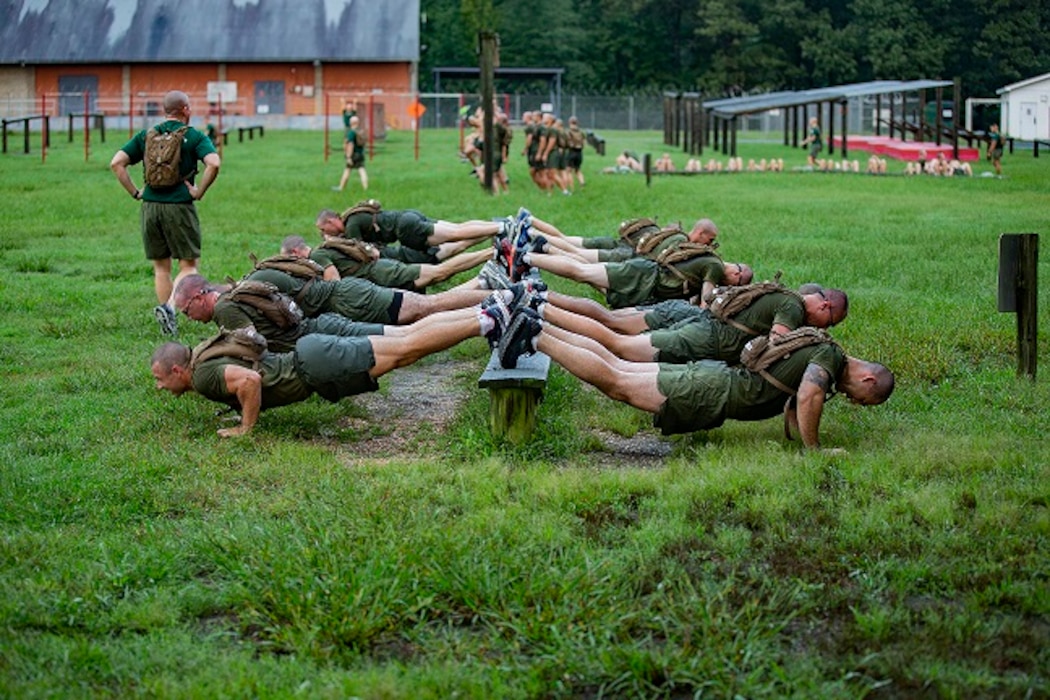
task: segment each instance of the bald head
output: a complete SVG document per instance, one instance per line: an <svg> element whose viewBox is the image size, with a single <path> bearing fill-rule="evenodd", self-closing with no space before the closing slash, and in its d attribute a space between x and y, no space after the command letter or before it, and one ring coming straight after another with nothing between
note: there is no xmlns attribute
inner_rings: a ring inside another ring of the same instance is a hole
<svg viewBox="0 0 1050 700"><path fill-rule="evenodd" d="M166 116L172 116L176 117L181 116L183 112L189 105L189 98L185 92L174 90L167 92L163 99L163 108Z"/></svg>
<svg viewBox="0 0 1050 700"><path fill-rule="evenodd" d="M696 221L693 226L688 235L690 242L697 243L703 245L712 245L718 234L718 229L714 222L708 218L701 218Z"/></svg>
<svg viewBox="0 0 1050 700"><path fill-rule="evenodd" d="M895 378L892 372L882 364L867 361L848 356L846 369L837 386L852 402L863 405L877 405L885 402L893 392L895 385Z"/></svg>
<svg viewBox="0 0 1050 700"><path fill-rule="evenodd" d="M160 346L153 354L150 360L151 367L155 365L165 373L170 373L173 366L188 367L191 355L191 349L184 345L174 342L167 342Z"/></svg>

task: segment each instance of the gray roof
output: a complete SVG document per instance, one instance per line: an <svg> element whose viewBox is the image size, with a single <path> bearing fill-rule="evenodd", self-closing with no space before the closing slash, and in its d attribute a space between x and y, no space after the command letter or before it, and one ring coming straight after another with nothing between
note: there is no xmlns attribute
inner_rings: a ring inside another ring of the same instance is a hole
<svg viewBox="0 0 1050 700"><path fill-rule="evenodd" d="M768 111L769 110L844 99L851 97L916 91L931 88L953 86L952 81L934 80L913 80L911 81L875 81L842 85L801 91L785 91L745 97L705 101L704 107L711 110L717 115L723 117L731 117Z"/></svg>
<svg viewBox="0 0 1050 700"><path fill-rule="evenodd" d="M419 61L419 0L0 0L0 64L188 62L327 61Z"/></svg>

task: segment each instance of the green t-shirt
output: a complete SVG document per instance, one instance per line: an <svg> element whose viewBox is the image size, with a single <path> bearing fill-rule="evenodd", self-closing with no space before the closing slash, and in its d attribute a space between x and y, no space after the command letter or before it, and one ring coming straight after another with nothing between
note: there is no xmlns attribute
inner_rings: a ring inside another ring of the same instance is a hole
<svg viewBox="0 0 1050 700"><path fill-rule="evenodd" d="M358 261L336 249L322 246L311 251L311 259L325 267L334 266L342 277L357 277L371 281L381 286L409 290L415 290L415 280L419 278L421 271L419 265L406 264L393 259L383 258L367 263Z"/></svg>
<svg viewBox="0 0 1050 700"><path fill-rule="evenodd" d="M274 353L266 352L261 359L258 370L262 377L262 387L261 408L265 409L300 402L309 397L315 391L303 382L296 371L294 353ZM228 391L224 374L226 365L233 364L252 369L252 363L229 357L219 357L202 363L193 369L192 384L195 391L208 399L229 405L239 410L240 406L235 394Z"/></svg>
<svg viewBox="0 0 1050 700"><path fill-rule="evenodd" d="M655 260L663 251L676 246L682 243L688 242L688 236L684 233L680 234L673 234L656 244L651 251L644 254L644 256Z"/></svg>
<svg viewBox="0 0 1050 700"><path fill-rule="evenodd" d="M216 152L215 148L208 136L191 126L185 133L181 151L180 174L182 178L193 183L196 172L196 164L210 154ZM188 189L181 182L169 188L157 189L145 184L142 194L143 201L166 203L189 203L194 201ZM131 165L142 162L145 156L146 130L141 130L121 148L129 157ZM185 126L182 122L175 120L168 120L155 126L160 133L169 133Z"/></svg>
<svg viewBox="0 0 1050 700"><path fill-rule="evenodd" d="M661 364L656 384L666 400L654 417L654 423L666 435L718 428L726 419L746 421L764 420L782 413L788 396L757 374L741 367L731 368L719 361L702 360L685 364ZM797 389L809 364L816 364L827 370L833 379L837 379L846 366L845 354L835 344L822 344L801 349L770 367L768 372L786 385Z"/></svg>
<svg viewBox="0 0 1050 700"><path fill-rule="evenodd" d="M381 211L376 215L374 226L372 213L364 212L353 214L344 220L345 230L344 235L349 238L354 238L368 242L380 244L390 244L399 241L396 234L398 221L398 211Z"/></svg>
<svg viewBox="0 0 1050 700"><path fill-rule="evenodd" d="M333 282L320 279L310 280L309 286L304 293L302 290L308 281L277 269L260 269L247 274L246 279L267 282L276 286L281 293L285 294L295 300L305 316L312 317L328 309L328 301L334 290Z"/></svg>
<svg viewBox="0 0 1050 700"><path fill-rule="evenodd" d="M220 295L214 306L213 320L218 327L232 330L252 325L267 341L268 346L272 352L287 352L294 348L295 342L302 333L299 324L286 328L281 328L273 322L262 312L247 302L236 302L224 295Z"/></svg>
<svg viewBox="0 0 1050 700"><path fill-rule="evenodd" d="M734 316L733 320L753 330L755 334L749 334L727 323L716 319L713 328L716 333L720 359L724 359L731 364L736 364L745 344L754 337L768 335L773 326L778 324L793 330L803 325L805 312L802 300L793 294L784 292L771 292L757 298L749 305Z"/></svg>
<svg viewBox="0 0 1050 700"><path fill-rule="evenodd" d="M727 417L739 420L761 420L781 413L787 397L783 392L756 373L740 368L732 369L734 373L727 403ZM797 389L801 384L806 368L811 364L816 364L826 370L835 383L846 366L846 356L840 347L832 343L824 343L800 349L769 367L767 372L787 386Z"/></svg>
<svg viewBox="0 0 1050 700"><path fill-rule="evenodd" d="M703 282L709 282L716 286L721 285L724 281L724 263L717 255L700 255L673 265L690 280L688 291L683 290L683 280L678 276L665 267L661 266L657 284L654 294L657 299L666 299L687 297L701 292Z"/></svg>
<svg viewBox="0 0 1050 700"><path fill-rule="evenodd" d="M357 130L352 129L348 129L345 136L346 142L353 145L352 154L363 159L364 157L364 148L365 142L363 137L359 139Z"/></svg>

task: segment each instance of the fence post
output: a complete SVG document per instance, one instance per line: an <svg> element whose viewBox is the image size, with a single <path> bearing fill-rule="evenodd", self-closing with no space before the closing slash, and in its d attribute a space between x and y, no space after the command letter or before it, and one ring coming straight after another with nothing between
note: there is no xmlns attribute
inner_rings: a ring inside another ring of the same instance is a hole
<svg viewBox="0 0 1050 700"><path fill-rule="evenodd" d="M1037 361L1037 304L1038 234L1001 234L999 244L999 280L998 311L1003 312L1017 312L1018 355L1017 375L1025 375L1034 382L1036 377Z"/></svg>

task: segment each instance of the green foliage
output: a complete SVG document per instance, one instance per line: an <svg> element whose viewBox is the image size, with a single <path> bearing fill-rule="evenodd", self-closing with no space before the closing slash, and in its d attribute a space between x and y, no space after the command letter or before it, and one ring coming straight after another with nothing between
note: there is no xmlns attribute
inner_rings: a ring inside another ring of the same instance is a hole
<svg viewBox="0 0 1050 700"><path fill-rule="evenodd" d="M0 156L0 176L10 192L0 231L0 691L5 697L800 697L1039 697L1047 695L1050 442L1044 427L1050 406L1046 382L1015 377L1015 318L995 311L997 236L1003 232L1043 232L1048 161L1020 151L1005 158L1005 178L934 179L794 172L806 154L744 133L742 158L785 157L789 172L655 177L599 174L618 151L664 152L658 133L608 133L609 156L585 155L586 186L571 197L545 196L532 188L520 157L511 160L512 197L485 195L457 160L455 132L423 132L415 161L412 134L392 131L369 162L370 193L392 208L414 207L446 220L503 216L523 205L571 235L606 235L625 217L648 215L667 221L714 218L726 254L752 263L761 279L783 270L786 284L818 281L850 292L850 316L833 333L853 355L884 361L896 372L899 387L886 405L867 409L831 400L821 432L846 454L804 452L783 439L780 420L734 424L670 441L668 456L645 459L606 447L605 435L658 440L647 414L611 401L554 365L532 437L518 446L498 441L487 431L489 396L475 385L489 352L481 340L467 341L448 353L471 369L452 379L469 396L444 432L421 433L425 447L382 459L367 456L368 438L394 430L353 398L334 405L315 400L264 412L250 438L225 441L214 432L228 422L197 395L175 399L154 389L146 360L158 342L150 266L141 256L137 209L105 168L113 143L90 153L56 144L46 160ZM220 179L199 208L205 236L202 272L214 278L244 274L250 252L266 254L291 232L313 238L316 211L353 203L361 193L331 194L343 163L323 160L321 134L269 131L265 139L226 147ZM180 317L180 339L194 343L211 330ZM583 285L549 279L555 290L599 298ZM1040 359L1047 356L1046 328L1040 329Z"/></svg>
<svg viewBox="0 0 1050 700"><path fill-rule="evenodd" d="M730 89L799 89L866 80L960 77L966 94L985 97L1001 86L1045 71L1048 63L1047 46L1039 39L1050 27L1050 6L1044 3L937 0L918 4L897 0L855 0L848 2L821 0L572 0L423 0L421 79L422 88L430 90L434 66L477 65L477 31L484 27L500 34L502 66L557 66L567 68L562 82L572 91L683 90L701 88L720 98Z"/></svg>

